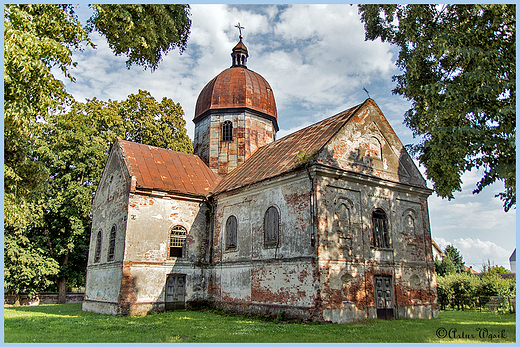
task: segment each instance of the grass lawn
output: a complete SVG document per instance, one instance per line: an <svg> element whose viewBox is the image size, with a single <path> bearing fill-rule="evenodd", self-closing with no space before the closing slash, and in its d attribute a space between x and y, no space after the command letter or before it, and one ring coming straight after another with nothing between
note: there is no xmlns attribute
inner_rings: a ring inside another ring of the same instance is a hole
<svg viewBox="0 0 520 347"><path fill-rule="evenodd" d="M442 311L438 319L424 320L403 319L386 321L382 320L370 320L358 323L344 324L299 323L288 321L283 321L278 323L240 315L219 315L211 312L182 310L136 317L102 315L81 311L81 304L67 304L63 305L45 305L29 307L10 307L4 309L4 342L9 343L33 342L38 343L137 342L145 343L158 342L166 343L171 342L241 342L265 342L288 343L295 342L318 343L349 342L516 342L515 315L465 311Z"/></svg>

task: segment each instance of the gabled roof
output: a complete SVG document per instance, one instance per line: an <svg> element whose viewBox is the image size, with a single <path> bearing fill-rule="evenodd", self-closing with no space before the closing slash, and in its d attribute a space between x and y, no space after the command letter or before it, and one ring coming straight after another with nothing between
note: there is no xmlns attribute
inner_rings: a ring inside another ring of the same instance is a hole
<svg viewBox="0 0 520 347"><path fill-rule="evenodd" d="M135 176L137 180L136 187L141 189L200 196L207 196L216 186L221 179L221 177L208 168L205 164L198 156L138 143L127 141L117 138L113 146L119 146L125 163L128 169L130 176Z"/></svg>
<svg viewBox="0 0 520 347"><path fill-rule="evenodd" d="M286 136L272 143L259 148L245 163L225 176L213 193L218 193L244 186L277 176L297 168L294 162L296 155L303 151L308 155L316 153L331 139L363 103L313 125Z"/></svg>

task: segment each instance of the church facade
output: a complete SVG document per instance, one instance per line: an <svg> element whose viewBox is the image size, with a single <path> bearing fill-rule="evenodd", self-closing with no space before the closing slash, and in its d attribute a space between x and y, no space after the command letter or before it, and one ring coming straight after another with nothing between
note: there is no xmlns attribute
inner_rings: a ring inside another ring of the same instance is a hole
<svg viewBox="0 0 520 347"><path fill-rule="evenodd" d="M93 202L93 217L83 310L113 314L142 314L206 303L234 311L276 315L281 312L290 317L344 323L370 318L432 318L438 315L436 288L427 199L432 192L376 103L371 99L276 141L277 115L273 91L266 80L246 67L248 52L241 39L232 52L232 65L208 83L200 93L195 110L194 155L116 139L113 145Z"/></svg>

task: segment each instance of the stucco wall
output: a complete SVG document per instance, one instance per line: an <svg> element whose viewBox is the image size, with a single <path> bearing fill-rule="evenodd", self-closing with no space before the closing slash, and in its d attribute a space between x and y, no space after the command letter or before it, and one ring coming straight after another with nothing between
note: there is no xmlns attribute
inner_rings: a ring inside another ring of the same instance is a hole
<svg viewBox="0 0 520 347"><path fill-rule="evenodd" d="M316 289L314 285L315 253L311 243L310 200L310 185L307 174L301 173L259 184L242 191L223 194L218 197L215 211L212 260L212 270L210 290L211 298L224 307L254 312L275 314L281 311L291 314L309 315L309 310L313 305L316 295ZM272 205L279 211L280 218L279 227L279 244L274 247L264 247L264 216L267 210ZM226 221L231 215L237 218L238 241L237 249L225 251L225 231Z"/></svg>
<svg viewBox="0 0 520 347"><path fill-rule="evenodd" d="M275 141L275 131L272 121L254 114L247 110L241 112L229 113L224 112L213 114L204 118L203 120L198 120L195 126L194 141L194 153L199 156L213 171L221 175L224 175L241 165L247 159L260 147ZM225 142L221 141L221 137L222 133L221 129L222 125L225 121L231 121L233 125L233 141Z"/></svg>
<svg viewBox="0 0 520 347"><path fill-rule="evenodd" d="M354 176L332 170L325 170L317 175L317 194L319 221L318 248L320 271L319 283L323 312L323 319L335 322L348 322L364 318L375 318L376 313L375 306L374 276L384 275L392 277L393 287L394 312L396 317L423 318L431 318L437 315L436 296L436 285L432 258L429 219L425 191L416 192L403 185L393 185L386 181L367 180L364 176ZM386 249L374 247L372 239L372 213L377 208L384 210L387 218L391 245ZM343 212L346 206L349 212Z"/></svg>
<svg viewBox="0 0 520 347"><path fill-rule="evenodd" d="M153 195L131 194L129 199L128 218L123 269L123 285L120 294L131 298L131 304L124 307L124 297L120 298L121 313L139 314L154 310L164 310L164 296L167 274L181 274L186 275L186 301L203 298L203 290L205 281L201 270L193 267L194 263L200 264L205 262L207 246L207 209L203 200L183 198L167 198ZM170 231L173 226L183 226L187 231L187 235L183 257L169 258Z"/></svg>
<svg viewBox="0 0 520 347"><path fill-rule="evenodd" d="M121 267L125 244L125 237L127 217L128 196L130 189L131 180L119 151L116 147L110 154L93 201L92 211L93 217L90 241L86 279L85 298L83 305L83 310L104 313L114 313L118 302L122 272ZM111 229L115 226L116 230L116 235L113 260L109 260L108 255ZM102 235L100 258L96 263L95 258L99 230Z"/></svg>

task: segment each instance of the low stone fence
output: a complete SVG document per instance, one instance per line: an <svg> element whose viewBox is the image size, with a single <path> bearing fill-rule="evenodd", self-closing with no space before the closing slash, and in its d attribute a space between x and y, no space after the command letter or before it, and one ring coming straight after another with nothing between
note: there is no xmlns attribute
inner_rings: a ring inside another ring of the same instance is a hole
<svg viewBox="0 0 520 347"><path fill-rule="evenodd" d="M58 293L39 293L34 296L31 296L27 294L19 294L20 301L20 305L26 305L35 306L41 304L58 304ZM81 303L84 297L84 293L66 293L66 303ZM11 305L15 303L16 299L16 295L4 295L4 304Z"/></svg>

